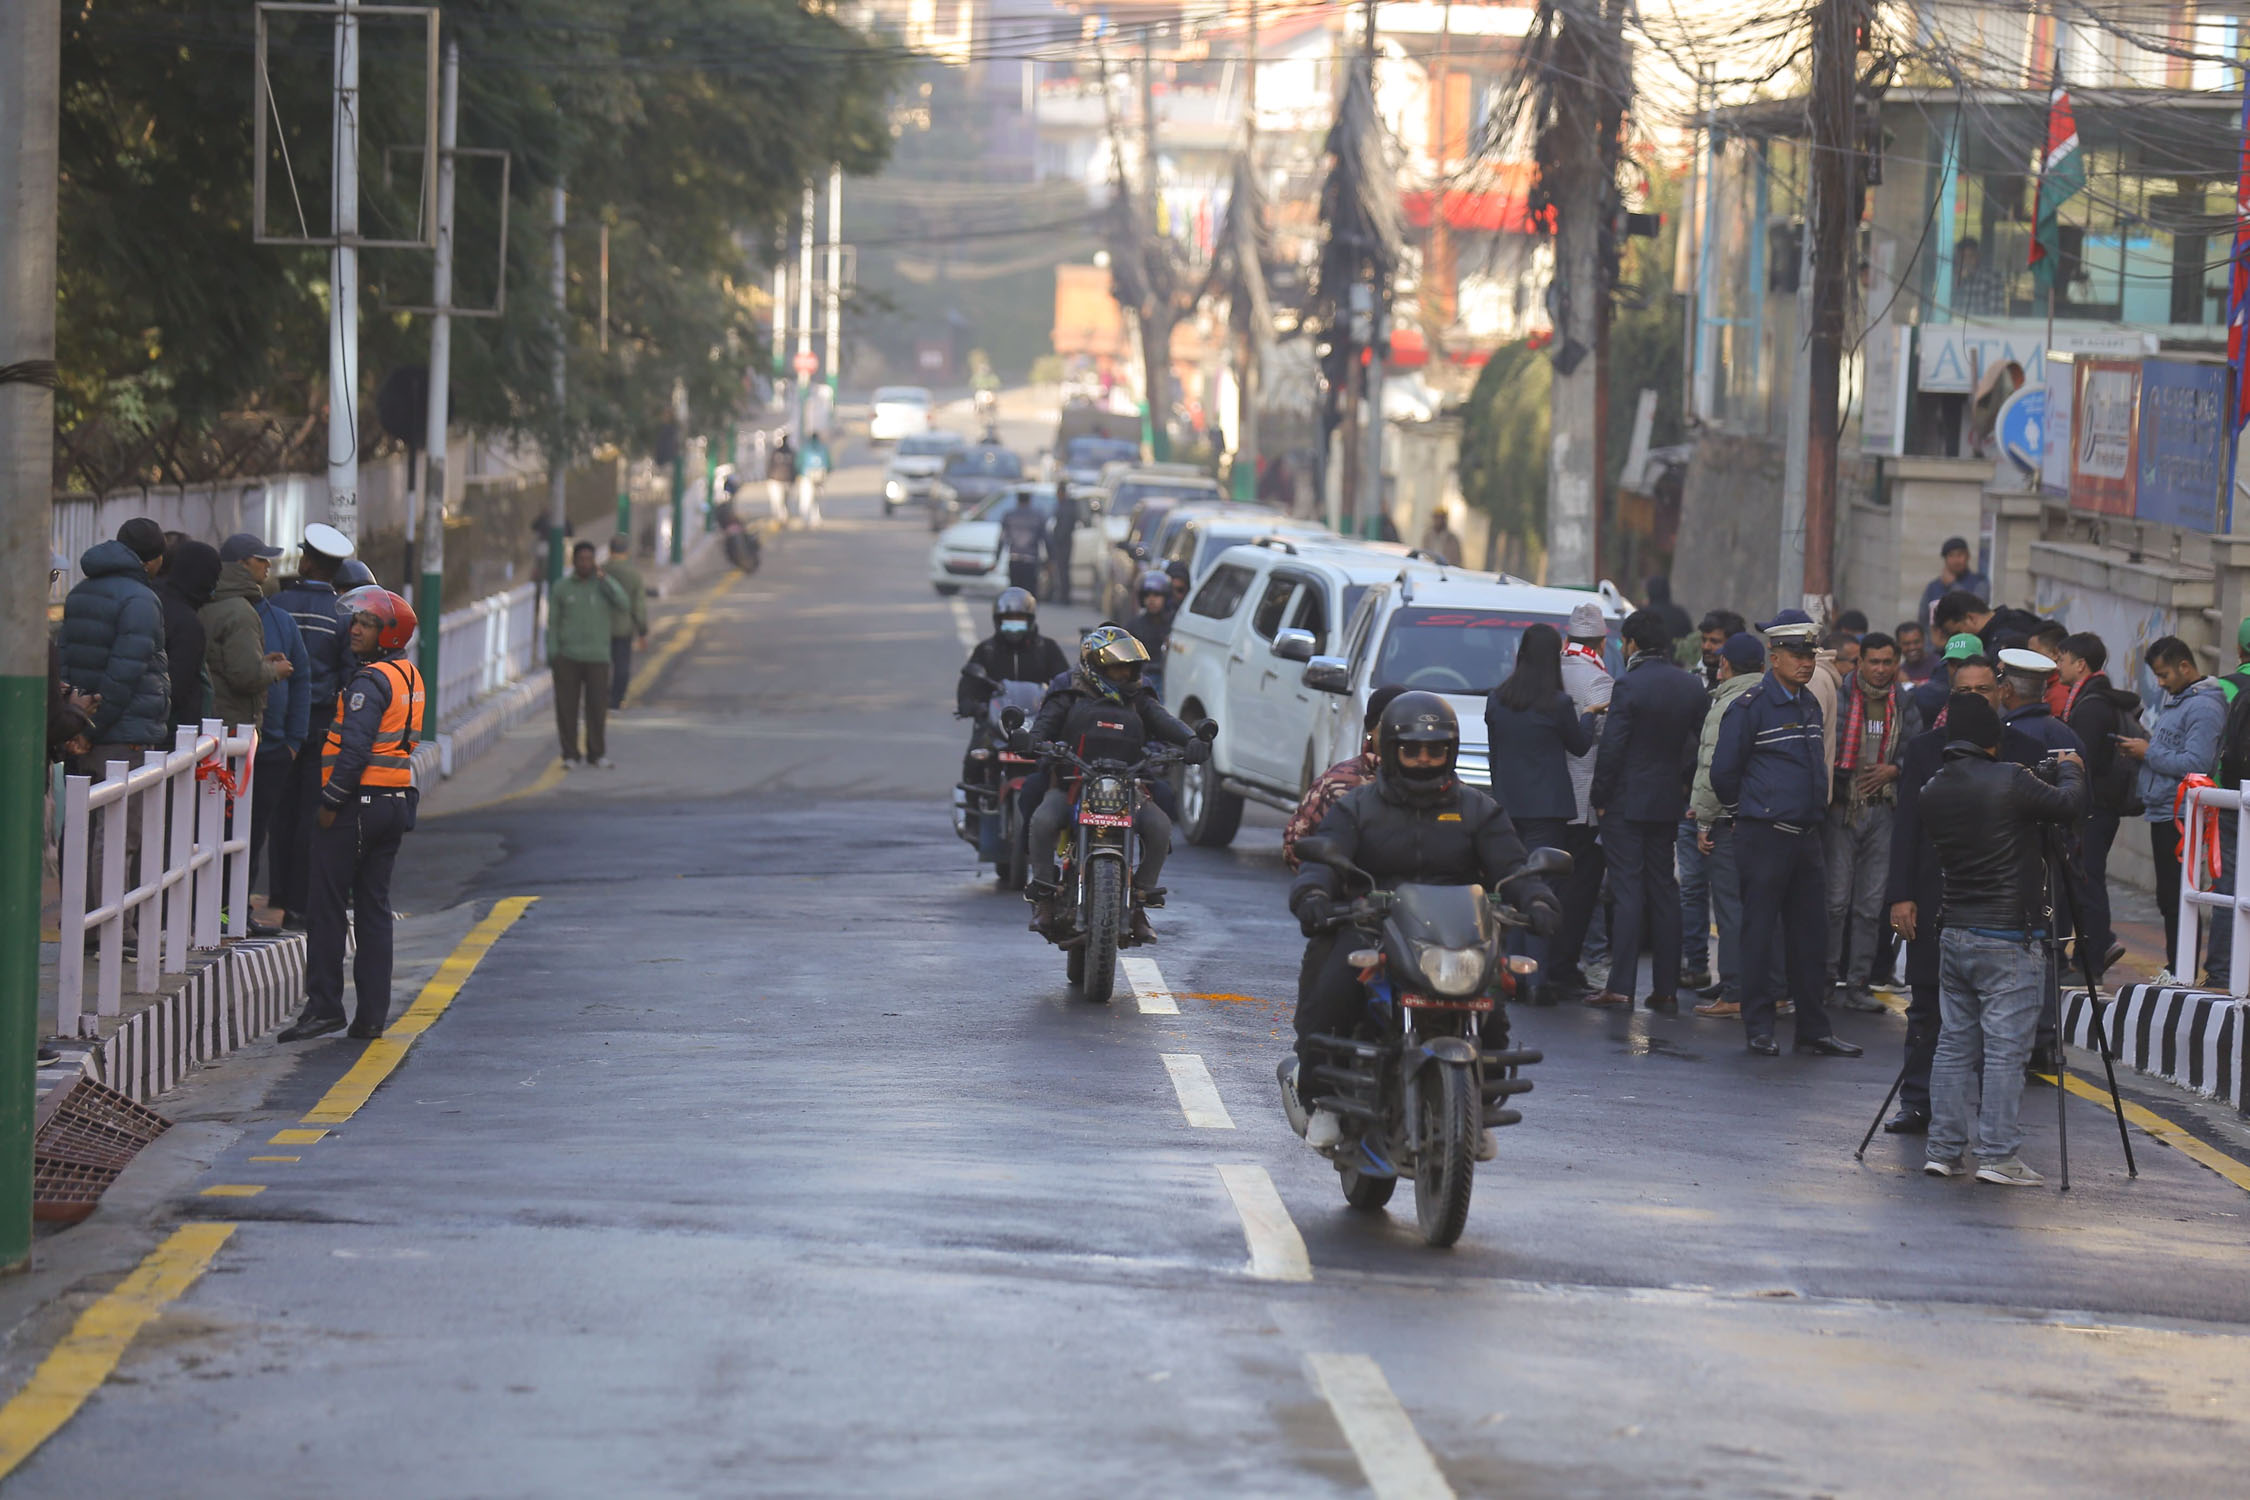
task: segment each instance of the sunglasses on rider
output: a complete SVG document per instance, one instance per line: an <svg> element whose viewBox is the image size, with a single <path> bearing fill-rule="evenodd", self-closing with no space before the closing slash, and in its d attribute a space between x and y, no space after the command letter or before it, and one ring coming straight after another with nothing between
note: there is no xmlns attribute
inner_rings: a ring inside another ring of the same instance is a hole
<svg viewBox="0 0 2250 1500"><path fill-rule="evenodd" d="M1449 747L1441 744L1404 743L1399 746L1399 757L1402 764L1441 765L1447 758Z"/></svg>

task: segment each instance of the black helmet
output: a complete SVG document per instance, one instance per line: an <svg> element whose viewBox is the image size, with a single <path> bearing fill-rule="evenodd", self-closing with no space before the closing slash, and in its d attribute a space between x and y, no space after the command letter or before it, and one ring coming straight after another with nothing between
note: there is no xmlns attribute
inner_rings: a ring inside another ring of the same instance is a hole
<svg viewBox="0 0 2250 1500"><path fill-rule="evenodd" d="M1150 659L1147 650L1138 639L1122 627L1112 624L1104 624L1087 633L1081 643L1080 662L1082 670L1092 678L1105 679L1108 670L1130 668L1127 681L1138 681L1143 667Z"/></svg>
<svg viewBox="0 0 2250 1500"><path fill-rule="evenodd" d="M1458 757L1460 735L1457 715L1449 703L1437 694L1420 690L1401 693L1383 712L1377 726L1377 746L1381 776L1403 790L1440 790L1450 784ZM1444 759L1439 767L1402 767L1399 757L1400 746L1408 744L1444 746Z"/></svg>
<svg viewBox="0 0 2250 1500"><path fill-rule="evenodd" d="M1027 590L1019 587L1011 587L1002 591L994 600L992 611L995 628L999 634L1018 639L1028 637L1036 628L1037 604L1035 597ZM1008 628L1011 620L1021 622L1014 632Z"/></svg>

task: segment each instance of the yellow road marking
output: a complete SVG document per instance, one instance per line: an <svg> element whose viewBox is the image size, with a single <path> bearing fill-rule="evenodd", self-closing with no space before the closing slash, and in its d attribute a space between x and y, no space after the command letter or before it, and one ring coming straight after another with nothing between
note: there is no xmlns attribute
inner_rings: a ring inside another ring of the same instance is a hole
<svg viewBox="0 0 2250 1500"><path fill-rule="evenodd" d="M539 898L512 897L503 899L467 935L426 984L411 1007L379 1037L372 1040L351 1068L302 1119L306 1124L336 1124L349 1120L403 1059L414 1040L440 1017L496 941Z"/></svg>
<svg viewBox="0 0 2250 1500"><path fill-rule="evenodd" d="M2126 1121L2211 1170L2239 1188L2250 1192L2250 1166L2210 1145L2182 1127L2128 1099L2122 1103ZM2107 1090L2073 1074L2065 1077L2070 1092L2097 1102L2107 1111L2111 1102ZM2042 1076L2051 1085L2054 1081L2051 1074Z"/></svg>
<svg viewBox="0 0 2250 1500"><path fill-rule="evenodd" d="M269 1139L269 1144L278 1145L307 1145L317 1143L330 1133L324 1129L310 1129L290 1128L278 1131Z"/></svg>
<svg viewBox="0 0 2250 1500"><path fill-rule="evenodd" d="M10 1474L70 1419L110 1375L141 1328L194 1283L235 1228L231 1223L202 1223L183 1226L147 1256L131 1275L85 1310L20 1391L0 1411L0 1478Z"/></svg>
<svg viewBox="0 0 2250 1500"><path fill-rule="evenodd" d="M201 1189L201 1196L236 1198L253 1197L265 1191L265 1185L239 1184L218 1184Z"/></svg>
<svg viewBox="0 0 2250 1500"><path fill-rule="evenodd" d="M627 697L628 705L637 705L643 698L650 685L659 679L672 662L690 643L708 616L710 609L720 597L737 585L743 575L737 570L731 570L710 588L692 611L674 628L666 641L647 662L634 673L634 681Z"/></svg>
<svg viewBox="0 0 2250 1500"><path fill-rule="evenodd" d="M253 1155L247 1159L253 1162L278 1162L291 1163L300 1162L302 1158L296 1155Z"/></svg>
<svg viewBox="0 0 2250 1500"><path fill-rule="evenodd" d="M545 793L561 782L566 774L564 763L557 755L532 783L479 806L489 806Z"/></svg>

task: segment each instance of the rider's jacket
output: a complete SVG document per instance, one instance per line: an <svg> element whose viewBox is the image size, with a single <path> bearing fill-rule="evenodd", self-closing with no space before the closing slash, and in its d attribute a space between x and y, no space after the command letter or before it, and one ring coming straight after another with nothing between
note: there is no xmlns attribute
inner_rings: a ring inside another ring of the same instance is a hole
<svg viewBox="0 0 2250 1500"><path fill-rule="evenodd" d="M1149 738L1182 747L1196 738L1188 726L1169 712L1145 684L1136 684L1113 698L1095 686L1083 671L1073 673L1069 685L1048 694L1030 728L1030 738L1038 743L1061 742L1085 759L1137 759Z"/></svg>
<svg viewBox="0 0 2250 1500"><path fill-rule="evenodd" d="M1453 779L1450 788L1435 795L1417 790L1411 797L1384 772L1344 795L1321 822L1317 835L1335 842L1340 853L1371 876L1379 889L1406 883L1446 885L1479 884L1491 889L1526 863L1527 852L1505 811L1487 793ZM1292 909L1305 893L1318 889L1335 898L1339 893L1338 874L1327 864L1306 862L1290 889Z"/></svg>
<svg viewBox="0 0 2250 1500"><path fill-rule="evenodd" d="M1022 642L1003 641L996 633L980 642L970 654L968 666L981 668L993 682L1014 681L1044 683L1069 670L1068 660L1060 645L1035 630ZM965 668L957 686L957 715L974 716L982 711L991 689L970 675Z"/></svg>

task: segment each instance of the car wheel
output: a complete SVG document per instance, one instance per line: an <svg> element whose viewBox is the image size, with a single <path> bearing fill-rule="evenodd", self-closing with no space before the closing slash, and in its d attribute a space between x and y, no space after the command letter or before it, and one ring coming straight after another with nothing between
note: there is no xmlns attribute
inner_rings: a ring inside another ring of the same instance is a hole
<svg viewBox="0 0 2250 1500"><path fill-rule="evenodd" d="M1208 763L1179 766L1177 787L1182 829L1189 842L1200 847L1227 847L1236 836L1246 807L1242 798L1220 788L1215 769ZM1181 716L1192 724L1205 716L1199 703L1190 702Z"/></svg>
<svg viewBox="0 0 2250 1500"><path fill-rule="evenodd" d="M939 596L952 597L958 595L961 591L961 585L941 583L932 585Z"/></svg>

